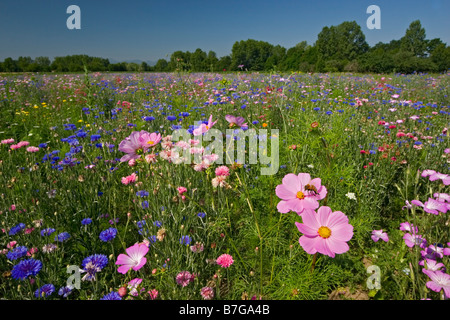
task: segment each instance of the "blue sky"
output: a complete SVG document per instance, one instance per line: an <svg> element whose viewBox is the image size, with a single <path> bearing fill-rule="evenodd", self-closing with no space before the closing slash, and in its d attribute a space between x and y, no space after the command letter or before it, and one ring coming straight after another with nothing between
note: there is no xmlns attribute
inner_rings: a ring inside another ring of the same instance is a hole
<svg viewBox="0 0 450 320"><path fill-rule="evenodd" d="M237 41L251 39L266 41L272 44L289 48L304 40L311 44L317 40L317 36L324 26L338 25L344 21L355 21L360 25L369 45L401 38L411 22L418 19L426 31L427 39L439 38L450 46L450 0L406 0L398 1L376 0L329 0L315 1L293 0L226 0L144 1L90 0L0 0L0 60L10 57L29 56L33 58L40 56L52 57L73 54L85 54L121 61L134 59L152 61L162 58L168 59L174 50L193 51L198 47L207 52L212 49L220 57L231 53L232 44ZM378 5L381 10L381 30L369 30L365 24L370 15L365 12L369 5ZM81 10L81 30L69 30L65 24L70 15L65 12L70 5L78 5Z"/></svg>

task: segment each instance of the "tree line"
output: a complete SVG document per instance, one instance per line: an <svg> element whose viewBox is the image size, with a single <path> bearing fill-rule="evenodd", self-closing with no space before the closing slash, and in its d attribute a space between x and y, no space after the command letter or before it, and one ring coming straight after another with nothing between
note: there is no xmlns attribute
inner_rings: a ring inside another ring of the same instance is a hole
<svg viewBox="0 0 450 320"><path fill-rule="evenodd" d="M20 57L16 60L9 58L0 63L0 72L81 72L86 67L89 71L112 72L126 71L139 72L172 72L176 71L199 72L244 71L291 71L314 72L368 72L383 73L400 72L404 73L423 72L442 72L450 69L450 48L438 38L426 39L426 33L419 20L411 23L402 38L385 43L380 42L371 47L367 43L360 26L354 21L346 21L336 26L324 27L318 35L316 42L309 46L305 40L289 49L263 41L259 41L252 39L236 41L232 47L231 54L219 58L214 51L206 52L199 48L193 52L185 51L176 51L172 53L169 60L159 59L153 67L144 62L140 64L127 62L112 63L107 59L82 55L73 55L61 57L55 57L53 61L46 57L37 57L33 60L29 57Z"/></svg>

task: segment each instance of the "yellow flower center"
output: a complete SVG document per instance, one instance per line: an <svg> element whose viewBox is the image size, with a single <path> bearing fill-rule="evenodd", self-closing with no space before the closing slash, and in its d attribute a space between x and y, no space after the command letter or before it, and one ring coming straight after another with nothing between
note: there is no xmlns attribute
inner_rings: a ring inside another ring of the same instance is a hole
<svg viewBox="0 0 450 320"><path fill-rule="evenodd" d="M209 130L209 126L206 125L206 129Z"/></svg>
<svg viewBox="0 0 450 320"><path fill-rule="evenodd" d="M146 143L150 145L154 144L154 141L149 141Z"/></svg>
<svg viewBox="0 0 450 320"><path fill-rule="evenodd" d="M300 199L304 199L305 197L304 193L302 191L298 191L296 195L297 198Z"/></svg>
<svg viewBox="0 0 450 320"><path fill-rule="evenodd" d="M328 227L324 226L321 226L318 231L319 236L325 239L330 237L331 235L331 231Z"/></svg>

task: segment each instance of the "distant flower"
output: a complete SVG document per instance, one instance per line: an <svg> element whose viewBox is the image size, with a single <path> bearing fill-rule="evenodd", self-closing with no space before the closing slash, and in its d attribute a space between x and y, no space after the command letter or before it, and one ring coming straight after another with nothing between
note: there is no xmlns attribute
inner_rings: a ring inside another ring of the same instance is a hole
<svg viewBox="0 0 450 320"><path fill-rule="evenodd" d="M187 192L187 188L181 186L177 188L177 190L179 194L180 195L181 195L186 192Z"/></svg>
<svg viewBox="0 0 450 320"><path fill-rule="evenodd" d="M349 193L345 194L346 197L351 200L356 200L356 198L355 193L353 193L347 192Z"/></svg>
<svg viewBox="0 0 450 320"><path fill-rule="evenodd" d="M82 220L81 223L83 225L88 225L92 223L92 219L90 218L86 218Z"/></svg>
<svg viewBox="0 0 450 320"><path fill-rule="evenodd" d="M203 212L201 212L197 214L198 217L203 218L207 215Z"/></svg>
<svg viewBox="0 0 450 320"><path fill-rule="evenodd" d="M136 131L132 132L129 137L124 140L120 142L118 150L127 153L127 154L123 156L120 160L122 162L127 162L131 160L136 160L140 158L143 153L151 146L147 143L150 136L148 132L142 130L141 132Z"/></svg>
<svg viewBox="0 0 450 320"><path fill-rule="evenodd" d="M112 292L110 293L109 293L102 297L100 300L122 300L122 299L118 292Z"/></svg>
<svg viewBox="0 0 450 320"><path fill-rule="evenodd" d="M382 230L373 230L372 233L371 237L374 242L378 242L379 239L382 239L383 241L388 242L389 240L387 233Z"/></svg>
<svg viewBox="0 0 450 320"><path fill-rule="evenodd" d="M440 292L443 290L447 298L450 298L450 275L446 274L441 271L433 271L425 269L421 269L431 280L426 283L426 287L435 292Z"/></svg>
<svg viewBox="0 0 450 320"><path fill-rule="evenodd" d="M153 289L147 292L150 296L151 300L152 300L156 299L159 293L156 289Z"/></svg>
<svg viewBox="0 0 450 320"><path fill-rule="evenodd" d="M42 230L41 230L40 234L42 235L40 236L48 236L55 232L56 230L53 228L47 228Z"/></svg>
<svg viewBox="0 0 450 320"><path fill-rule="evenodd" d="M145 264L147 260L145 257L149 249L146 245L142 244L136 244L126 249L127 255L123 254L119 255L115 264L118 265L122 265L118 269L119 273L125 274L131 269L137 271L142 268Z"/></svg>
<svg viewBox="0 0 450 320"><path fill-rule="evenodd" d="M15 248L8 252L6 256L8 260L13 261L21 258L27 255L28 250L27 247L23 246L19 246Z"/></svg>
<svg viewBox="0 0 450 320"><path fill-rule="evenodd" d="M346 215L340 211L332 212L331 208L323 206L318 209L317 213L311 210L306 210L302 215L303 223L295 223L299 231L303 233L299 240L300 244L307 253L314 254L317 252L334 258L336 253L339 254L343 253L349 250L349 247L347 243L353 236L353 226L348 223L348 219Z"/></svg>
<svg viewBox="0 0 450 320"><path fill-rule="evenodd" d="M186 235L184 236L182 236L179 241L180 241L180 243L184 245L188 245L192 242L192 238L190 236Z"/></svg>
<svg viewBox="0 0 450 320"><path fill-rule="evenodd" d="M46 297L51 295L55 290L55 288L53 284L45 284L40 288L35 291L35 297L38 298L46 298Z"/></svg>
<svg viewBox="0 0 450 320"><path fill-rule="evenodd" d="M230 267L234 262L233 258L231 255L227 254L222 254L216 259L216 263L221 266L221 267L226 268Z"/></svg>
<svg viewBox="0 0 450 320"><path fill-rule="evenodd" d="M102 242L107 242L112 240L116 237L117 233L117 229L113 228L109 228L101 232L99 236L100 240L104 241Z"/></svg>
<svg viewBox="0 0 450 320"><path fill-rule="evenodd" d="M16 225L10 229L9 234L10 235L14 235L16 234L26 227L26 225L24 223L20 223Z"/></svg>
<svg viewBox="0 0 450 320"><path fill-rule="evenodd" d="M137 178L138 178L136 174L137 173L132 173L131 175L124 177L123 176L121 180L122 184L127 185L131 183L132 183L136 182Z"/></svg>
<svg viewBox="0 0 450 320"><path fill-rule="evenodd" d="M70 238L70 234L67 232L63 232L59 234L55 237L55 241L62 242L66 241L67 240Z"/></svg>
<svg viewBox="0 0 450 320"><path fill-rule="evenodd" d="M153 147L161 141L161 134L159 133L152 133L144 132L140 137L141 140L146 149Z"/></svg>
<svg viewBox="0 0 450 320"><path fill-rule="evenodd" d="M39 151L39 148L37 147L31 146L26 149L27 151L28 152L33 153Z"/></svg>
<svg viewBox="0 0 450 320"><path fill-rule="evenodd" d="M226 115L225 118L229 123L229 127L231 128L235 126L242 127L248 127L248 124L246 123L244 118L239 116L238 117L231 115Z"/></svg>
<svg viewBox="0 0 450 320"><path fill-rule="evenodd" d="M220 167L216 168L215 172L216 176L228 176L230 175L229 168L226 166L218 166Z"/></svg>
<svg viewBox="0 0 450 320"><path fill-rule="evenodd" d="M275 190L277 196L282 199L278 204L277 208L280 213L287 213L290 211L294 211L300 214L307 210L316 210L319 206L318 200L324 199L327 193L326 187L321 185L321 179L319 178L312 179L308 173L300 173L297 175L291 173L284 176L282 180L282 184L278 185Z"/></svg>
<svg viewBox="0 0 450 320"><path fill-rule="evenodd" d="M137 278L134 279L128 282L127 288L130 290L130 295L134 296L138 296L138 292L137 290L138 286L142 283L143 279Z"/></svg>
<svg viewBox="0 0 450 320"><path fill-rule="evenodd" d="M188 284L194 280L194 276L188 271L183 271L179 273L178 273L176 277L176 282L183 287L187 286Z"/></svg>
<svg viewBox="0 0 450 320"><path fill-rule="evenodd" d="M405 222L400 224L400 230L409 232L416 233L418 232L418 228L408 222Z"/></svg>
<svg viewBox="0 0 450 320"><path fill-rule="evenodd" d="M209 286L202 288L200 293L204 300L210 300L214 298L214 289L211 287L207 287Z"/></svg>
<svg viewBox="0 0 450 320"><path fill-rule="evenodd" d="M17 280L23 280L29 276L36 276L42 268L42 263L40 260L36 260L31 258L32 259L25 260L21 260L18 264L14 266L11 273L13 278Z"/></svg>
<svg viewBox="0 0 450 320"><path fill-rule="evenodd" d="M193 132L194 136L198 136L210 130L213 125L217 122L217 120L213 122L212 119L212 115L210 115L209 119L207 123L207 124L202 123L199 127L193 130Z"/></svg>
<svg viewBox="0 0 450 320"><path fill-rule="evenodd" d="M136 196L138 196L142 198L145 197L149 196L149 192L148 192L144 190L139 190L141 191L136 192Z"/></svg>

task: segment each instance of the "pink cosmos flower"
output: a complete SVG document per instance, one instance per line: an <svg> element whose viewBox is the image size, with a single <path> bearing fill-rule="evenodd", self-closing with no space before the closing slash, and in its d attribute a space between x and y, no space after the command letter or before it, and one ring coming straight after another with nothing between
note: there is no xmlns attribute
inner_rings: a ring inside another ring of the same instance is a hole
<svg viewBox="0 0 450 320"><path fill-rule="evenodd" d="M161 134L157 133L150 133L146 132L141 135L141 139L144 145L148 148L152 147L159 143L161 140Z"/></svg>
<svg viewBox="0 0 450 320"><path fill-rule="evenodd" d="M230 267L234 262L233 258L231 255L227 254L222 254L216 259L216 263L220 265L221 267L226 268Z"/></svg>
<svg viewBox="0 0 450 320"><path fill-rule="evenodd" d="M290 211L294 211L299 214L307 210L316 210L319 206L318 200L324 199L327 193L326 187L321 185L321 179L319 178L312 179L308 173L300 173L297 175L290 173L285 176L282 181L282 184L277 186L275 191L277 196L282 200L278 203L277 208L280 213L287 213Z"/></svg>
<svg viewBox="0 0 450 320"><path fill-rule="evenodd" d="M130 175L125 177L122 177L121 181L124 185L128 185L128 184L136 182L136 181L138 177L135 172Z"/></svg>
<svg viewBox="0 0 450 320"><path fill-rule="evenodd" d="M128 153L119 160L122 162L139 159L143 153L147 151L151 147L158 143L161 139L161 135L154 133L151 134L146 131L142 130L132 132L129 137L124 140L120 142L118 150L123 152Z"/></svg>
<svg viewBox="0 0 450 320"><path fill-rule="evenodd" d="M388 242L389 241L388 234L382 230L373 230L372 233L371 237L374 242L378 242L379 239L381 239L386 242Z"/></svg>
<svg viewBox="0 0 450 320"><path fill-rule="evenodd" d="M331 207L323 206L318 209L317 213L312 210L305 210L302 215L303 223L295 223L299 231L304 234L299 239L299 243L307 253L314 254L317 252L334 258L336 253L339 254L349 251L349 247L347 243L353 236L353 226L348 223L348 219L346 215L340 211L332 212Z"/></svg>
<svg viewBox="0 0 450 320"><path fill-rule="evenodd" d="M230 175L229 170L230 169L226 166L218 166L220 167L216 168L215 172L216 176L228 176Z"/></svg>
<svg viewBox="0 0 450 320"><path fill-rule="evenodd" d="M127 255L123 254L119 255L115 264L118 265L122 265L118 269L118 273L126 274L131 267L133 270L137 271L144 266L147 260L144 256L146 255L149 249L145 244L138 244L138 243L126 249Z"/></svg>
<svg viewBox="0 0 450 320"><path fill-rule="evenodd" d="M238 117L231 115L226 115L225 118L229 123L229 127L231 128L235 126L241 127L248 127L248 124L246 123L244 118L239 116Z"/></svg>
<svg viewBox="0 0 450 320"><path fill-rule="evenodd" d="M423 269L422 268L423 273L425 273L431 280L426 283L427 288L435 292L441 292L441 290L444 290L445 296L450 299L450 275L447 274L441 271L434 271Z"/></svg>
<svg viewBox="0 0 450 320"><path fill-rule="evenodd" d="M211 129L212 126L216 123L217 123L217 120L213 122L212 119L212 115L210 115L209 119L207 124L202 123L199 127L193 130L193 134L194 136L198 136L206 132Z"/></svg>
<svg viewBox="0 0 450 320"><path fill-rule="evenodd" d="M195 276L194 276L188 271L181 271L181 272L177 274L176 279L177 284L181 285L183 287L187 286L188 284L194 280Z"/></svg>

